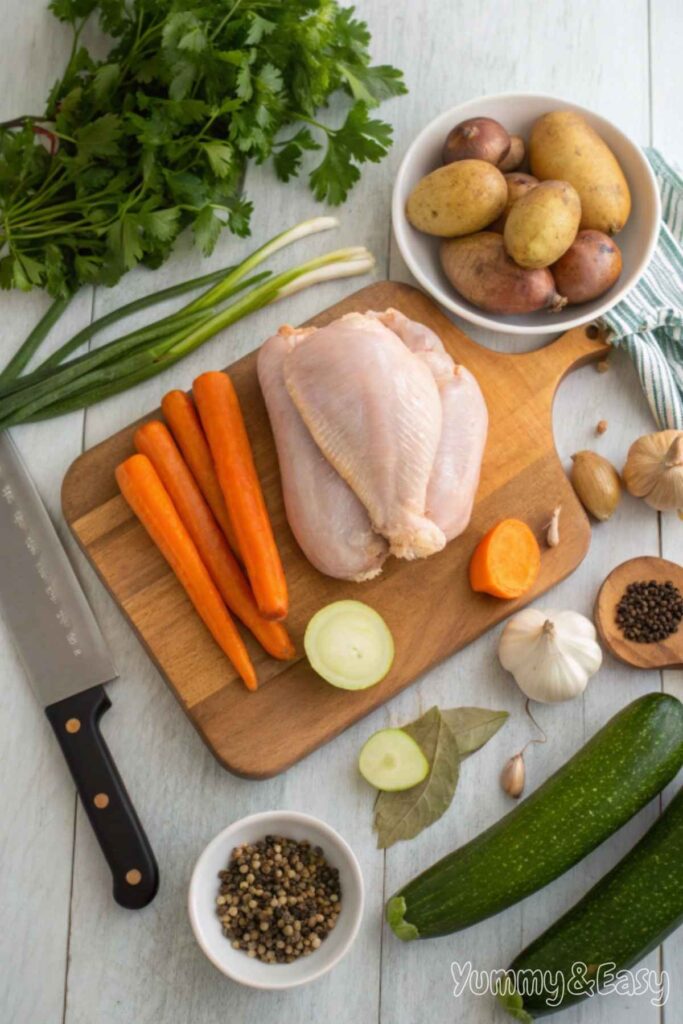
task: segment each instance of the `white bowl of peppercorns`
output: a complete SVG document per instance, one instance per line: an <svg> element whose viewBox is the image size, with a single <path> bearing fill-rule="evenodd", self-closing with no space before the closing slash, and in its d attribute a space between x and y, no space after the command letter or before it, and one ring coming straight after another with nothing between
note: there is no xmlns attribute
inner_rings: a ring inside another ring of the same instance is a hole
<svg viewBox="0 0 683 1024"><path fill-rule="evenodd" d="M333 828L313 816L287 810L254 814L228 826L212 840L197 860L190 884L188 902L190 920L197 942L210 961L229 978L242 984L261 989L285 989L308 983L331 969L345 955L357 935L363 911L364 889L359 865L351 848Z"/></svg>

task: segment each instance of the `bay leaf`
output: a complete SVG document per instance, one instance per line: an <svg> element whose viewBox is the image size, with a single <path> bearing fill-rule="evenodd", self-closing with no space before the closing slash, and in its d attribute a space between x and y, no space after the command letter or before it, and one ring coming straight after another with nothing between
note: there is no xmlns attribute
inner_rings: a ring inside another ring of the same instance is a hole
<svg viewBox="0 0 683 1024"><path fill-rule="evenodd" d="M413 838L443 815L452 802L458 780L460 759L474 752L486 743L507 720L509 712L473 707L464 707L440 710L435 705L417 720L401 727L418 743L430 765L430 773L423 782L407 790L396 792L380 792L376 801L374 824L378 834L378 848L387 848L398 841Z"/></svg>
<svg viewBox="0 0 683 1024"><path fill-rule="evenodd" d="M387 848L398 841L413 838L429 825L439 819L451 804L457 783L460 757L456 738L435 705L419 719L402 727L419 745L430 765L429 775L422 783L401 792L380 792L375 805L375 825L378 835L378 848Z"/></svg>
<svg viewBox="0 0 683 1024"><path fill-rule="evenodd" d="M509 713L505 711L494 711L489 709L474 707L460 707L441 710L441 714L456 739L461 757L467 756L479 749L496 733L509 717Z"/></svg>

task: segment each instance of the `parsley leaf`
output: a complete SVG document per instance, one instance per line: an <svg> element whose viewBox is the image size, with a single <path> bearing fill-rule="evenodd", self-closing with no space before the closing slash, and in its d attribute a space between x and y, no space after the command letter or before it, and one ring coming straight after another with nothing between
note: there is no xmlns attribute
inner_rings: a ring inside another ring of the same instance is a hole
<svg viewBox="0 0 683 1024"><path fill-rule="evenodd" d="M308 128L302 128L274 154L274 164L278 177L286 182L297 175L299 171L304 152L318 150L322 147L314 140Z"/></svg>
<svg viewBox="0 0 683 1024"><path fill-rule="evenodd" d="M331 205L338 205L344 201L350 189L360 177L360 171L357 165L367 161L377 162L385 156L391 141L392 129L387 123L369 118L367 106L358 101L350 110L344 123L337 131L328 131L328 145L324 160L310 175L310 182L316 199L325 200Z"/></svg>

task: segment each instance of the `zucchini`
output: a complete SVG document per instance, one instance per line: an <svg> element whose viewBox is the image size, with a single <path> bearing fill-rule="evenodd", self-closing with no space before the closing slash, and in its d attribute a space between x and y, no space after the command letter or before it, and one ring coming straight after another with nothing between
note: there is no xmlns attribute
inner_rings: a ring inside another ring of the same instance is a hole
<svg viewBox="0 0 683 1024"><path fill-rule="evenodd" d="M514 959L498 999L514 1018L526 1022L574 1004L613 982L617 972L630 968L644 957L683 922L683 788L662 815L634 848L573 907Z"/></svg>
<svg viewBox="0 0 683 1024"><path fill-rule="evenodd" d="M671 695L652 693L639 698L620 711L603 728L539 788L493 826L447 856L407 884L387 902L387 920L398 937L406 941L452 933L499 912L541 888L573 866L633 816L671 780L683 764L683 704Z"/></svg>

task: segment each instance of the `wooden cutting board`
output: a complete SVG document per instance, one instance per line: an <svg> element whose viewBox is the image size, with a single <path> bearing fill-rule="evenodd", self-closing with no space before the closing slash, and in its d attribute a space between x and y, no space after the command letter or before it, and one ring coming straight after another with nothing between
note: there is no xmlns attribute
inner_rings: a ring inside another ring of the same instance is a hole
<svg viewBox="0 0 683 1024"><path fill-rule="evenodd" d="M490 414L490 427L478 496L469 529L436 556L413 563L389 559L380 578L361 584L343 583L321 575L304 559L286 523L273 438L257 381L255 352L229 368L241 401L258 468L289 582L291 612L288 624L299 653L306 624L314 612L329 601L352 597L366 601L383 615L394 635L397 653L391 673L376 687L356 693L335 689L318 678L302 656L290 663L274 662L247 638L262 683L257 693L248 693L206 630L165 563L116 490L114 467L133 451L134 424L81 455L68 470L62 490L63 512L81 547L123 611L207 745L227 769L250 778L267 778L282 771L403 689L434 664L447 657L572 572L582 560L590 543L590 526L557 458L552 435L551 406L559 381L572 368L604 356L608 348L593 325L574 329L544 348L527 354L500 354L478 345L447 319L426 295L405 284L382 282L359 291L312 319L310 324L323 325L347 312L394 307L435 329L456 361L473 371L484 391ZM534 589L520 601L506 602L470 591L466 570L475 543L495 522L508 515L526 520L543 545L542 570ZM544 528L557 504L562 504L561 545L550 550L543 544Z"/></svg>

